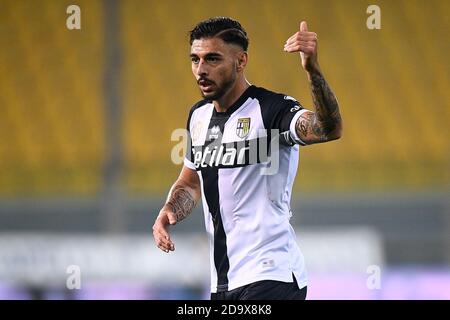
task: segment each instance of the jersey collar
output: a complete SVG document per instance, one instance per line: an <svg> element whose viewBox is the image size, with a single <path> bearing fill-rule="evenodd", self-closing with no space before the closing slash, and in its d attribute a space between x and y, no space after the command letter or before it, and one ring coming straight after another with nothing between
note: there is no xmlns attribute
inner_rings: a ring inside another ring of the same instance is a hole
<svg viewBox="0 0 450 320"><path fill-rule="evenodd" d="M250 85L234 103L224 112L217 112L214 106L213 111L213 116L218 117L228 117L240 107L251 95L255 87L254 85Z"/></svg>

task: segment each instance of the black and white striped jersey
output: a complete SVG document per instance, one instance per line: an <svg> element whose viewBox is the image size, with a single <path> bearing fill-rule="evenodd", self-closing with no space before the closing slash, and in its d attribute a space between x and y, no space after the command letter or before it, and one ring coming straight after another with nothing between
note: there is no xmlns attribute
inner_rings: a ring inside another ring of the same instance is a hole
<svg viewBox="0 0 450 320"><path fill-rule="evenodd" d="M306 111L294 98L251 85L234 104L225 112L221 113L216 111L212 102L204 100L194 105L190 112L187 126L190 141L184 164L189 168L197 171L201 184L205 224L210 244L211 282L211 292L220 292L234 289L250 283L262 280L273 280L292 282L294 273L300 288L306 286L306 272L302 253L297 245L295 233L289 221L291 214L290 204L291 192L297 169L299 156L299 145L304 144L296 134L295 123L299 116Z"/></svg>

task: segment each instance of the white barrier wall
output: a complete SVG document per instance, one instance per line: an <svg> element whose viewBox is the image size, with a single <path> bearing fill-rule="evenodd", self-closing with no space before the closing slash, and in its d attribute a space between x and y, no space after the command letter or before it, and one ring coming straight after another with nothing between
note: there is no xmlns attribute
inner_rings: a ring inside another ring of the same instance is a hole
<svg viewBox="0 0 450 320"><path fill-rule="evenodd" d="M6 233L0 234L0 282L11 282L28 285L47 286L65 286L67 278L77 271L83 281L137 281L155 285L205 285L209 283L209 248L204 234L178 234L174 232L173 237L176 248L175 252L167 254L156 248L151 234L144 235L109 236L86 234L50 234ZM320 229L297 230L298 242L304 254L309 272L333 272L340 271L365 273L368 266L373 265L382 266L384 258L381 239L374 231L366 228Z"/></svg>

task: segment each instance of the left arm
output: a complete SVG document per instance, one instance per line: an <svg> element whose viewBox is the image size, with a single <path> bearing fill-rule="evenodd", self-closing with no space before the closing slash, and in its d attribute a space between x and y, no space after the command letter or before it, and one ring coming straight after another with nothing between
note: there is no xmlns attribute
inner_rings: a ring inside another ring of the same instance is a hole
<svg viewBox="0 0 450 320"><path fill-rule="evenodd" d="M318 63L317 54L317 35L313 32L308 32L306 22L302 22L300 26L300 31L289 38L286 43L284 50L288 52L300 52L303 67L307 73L310 83L315 112L306 111L298 119L296 123L296 132L300 139L307 144L319 143L339 139L342 134L342 121L337 100L321 71Z"/></svg>

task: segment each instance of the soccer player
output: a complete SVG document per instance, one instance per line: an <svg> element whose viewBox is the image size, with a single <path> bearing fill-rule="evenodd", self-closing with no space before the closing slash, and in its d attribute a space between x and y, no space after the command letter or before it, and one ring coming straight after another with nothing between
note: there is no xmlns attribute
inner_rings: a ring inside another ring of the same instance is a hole
<svg viewBox="0 0 450 320"><path fill-rule="evenodd" d="M189 136L189 146L181 173L169 192L168 197L153 226L153 235L158 248L165 252L173 251L175 247L168 233L168 227L181 221L189 215L201 198L203 204L205 224L210 246L211 286L211 299L229 300L272 299L305 299L307 282L303 256L296 243L296 236L289 221L291 214L290 206L291 192L298 164L299 146L330 141L341 137L342 123L337 100L320 70L317 55L317 34L308 30L306 22L302 21L298 31L285 42L284 51L290 53L300 52L302 66L310 82L314 106L314 111L307 110L294 98L250 84L244 74L248 59L247 51L249 42L246 32L238 21L224 17L217 17L198 23L190 33L192 71L204 99L194 105L189 114L187 125ZM275 161L277 165L272 172L269 168ZM268 156L264 157L264 151L268 151ZM261 143L265 138L267 143Z"/></svg>

